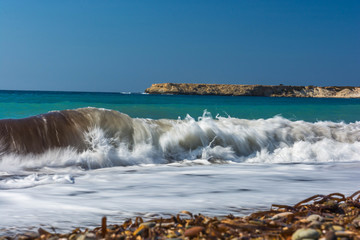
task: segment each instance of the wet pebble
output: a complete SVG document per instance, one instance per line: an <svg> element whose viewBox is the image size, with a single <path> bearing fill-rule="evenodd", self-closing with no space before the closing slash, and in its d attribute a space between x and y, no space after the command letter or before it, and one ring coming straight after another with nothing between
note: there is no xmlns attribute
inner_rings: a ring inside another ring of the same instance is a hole
<svg viewBox="0 0 360 240"><path fill-rule="evenodd" d="M84 233L86 234L82 234L77 237L76 240L92 240L96 239L96 235L92 233Z"/></svg>
<svg viewBox="0 0 360 240"><path fill-rule="evenodd" d="M184 236L187 237L194 237L198 236L199 233L203 231L204 231L204 227L198 226L194 226L196 227L192 227L188 229L184 232Z"/></svg>
<svg viewBox="0 0 360 240"><path fill-rule="evenodd" d="M325 234L325 240L336 240L337 238L334 231L327 231Z"/></svg>
<svg viewBox="0 0 360 240"><path fill-rule="evenodd" d="M341 226L337 225L333 225L332 228L334 231L344 231L344 228Z"/></svg>
<svg viewBox="0 0 360 240"><path fill-rule="evenodd" d="M303 229L298 229L292 236L292 240L297 240L314 239L318 239L320 237L320 233L317 231L313 229L309 228L301 228Z"/></svg>
<svg viewBox="0 0 360 240"><path fill-rule="evenodd" d="M313 214L309 216L305 219L310 222L316 221L319 222L323 222L324 220L324 218L319 215L315 214Z"/></svg>
<svg viewBox="0 0 360 240"><path fill-rule="evenodd" d="M34 239L39 237L39 234L36 232L28 231L30 232L27 232L17 235L15 239L17 240L21 240Z"/></svg>
<svg viewBox="0 0 360 240"><path fill-rule="evenodd" d="M322 223L318 221L311 221L308 225L308 227L320 229L322 225Z"/></svg>
<svg viewBox="0 0 360 240"><path fill-rule="evenodd" d="M279 213L275 215L270 219L275 220L276 220L287 217L293 215L293 213L291 212L281 212L283 213Z"/></svg>

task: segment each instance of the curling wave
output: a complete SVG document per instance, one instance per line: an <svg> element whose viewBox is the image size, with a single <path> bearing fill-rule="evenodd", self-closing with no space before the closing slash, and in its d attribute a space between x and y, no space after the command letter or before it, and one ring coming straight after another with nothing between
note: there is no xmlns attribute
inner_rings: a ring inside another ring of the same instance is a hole
<svg viewBox="0 0 360 240"><path fill-rule="evenodd" d="M360 122L350 123L319 122L313 123L301 121L293 121L277 116L267 119L250 120L216 116L212 118L210 114L206 112L196 120L188 115L185 119L172 120L168 119L154 120L150 119L132 118L125 114L111 110L92 108L83 108L74 110L56 111L23 119L8 119L0 120L0 172L11 167L20 166L24 168L58 167L79 166L86 169L139 164L150 164L171 163L186 160L204 160L210 162L228 161L239 162L317 162L340 161L360 161Z"/></svg>

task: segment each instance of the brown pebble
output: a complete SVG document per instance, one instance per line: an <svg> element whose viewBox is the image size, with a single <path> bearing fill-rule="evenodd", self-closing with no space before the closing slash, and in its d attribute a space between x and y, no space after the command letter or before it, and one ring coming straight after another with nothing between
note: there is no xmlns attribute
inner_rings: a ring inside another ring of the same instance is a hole
<svg viewBox="0 0 360 240"><path fill-rule="evenodd" d="M198 236L199 233L203 231L204 231L204 227L198 226L194 226L196 227L192 227L186 230L184 234L185 237L194 237Z"/></svg>
<svg viewBox="0 0 360 240"><path fill-rule="evenodd" d="M351 231L336 231L335 234L337 237L351 237L355 235L355 233Z"/></svg>
<svg viewBox="0 0 360 240"><path fill-rule="evenodd" d="M50 235L52 234L42 228L39 228L38 231L39 234L42 235Z"/></svg>
<svg viewBox="0 0 360 240"><path fill-rule="evenodd" d="M325 239L328 240L336 240L337 238L334 232L335 231L327 231L325 235Z"/></svg>

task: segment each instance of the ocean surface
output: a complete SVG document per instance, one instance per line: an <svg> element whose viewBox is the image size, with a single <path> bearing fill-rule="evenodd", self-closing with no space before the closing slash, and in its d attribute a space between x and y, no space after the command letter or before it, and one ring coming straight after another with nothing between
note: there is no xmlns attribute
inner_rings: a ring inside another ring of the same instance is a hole
<svg viewBox="0 0 360 240"><path fill-rule="evenodd" d="M42 227L50 231L63 232L76 227L93 227L99 225L102 216L107 216L110 224L120 223L129 218L141 216L147 219L175 214L183 210L215 216L234 215L245 215L257 210L266 210L274 203L292 205L312 195L339 192L348 195L360 189L360 99L267 98L263 97L185 96L122 93L39 92L33 91L0 91L0 235L32 230Z"/></svg>

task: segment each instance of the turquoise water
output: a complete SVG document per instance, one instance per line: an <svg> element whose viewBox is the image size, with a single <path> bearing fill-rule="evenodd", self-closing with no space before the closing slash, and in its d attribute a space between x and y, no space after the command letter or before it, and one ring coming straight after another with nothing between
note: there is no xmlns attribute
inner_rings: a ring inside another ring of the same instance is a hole
<svg viewBox="0 0 360 240"><path fill-rule="evenodd" d="M0 91L0 119L9 118L21 118L44 113L55 110L75 109L85 107L90 107L103 108L115 110L125 113L132 117L158 119L165 118L172 119L183 118L188 114L195 118L201 116L205 110L211 113L214 117L218 114L222 116L229 116L244 119L250 119L269 118L279 115L291 120L302 120L312 122L320 121L347 122L354 122L360 120L360 99L330 99L308 98L284 98L250 97L208 96L153 95L139 94L102 93L60 92L13 91Z"/></svg>

